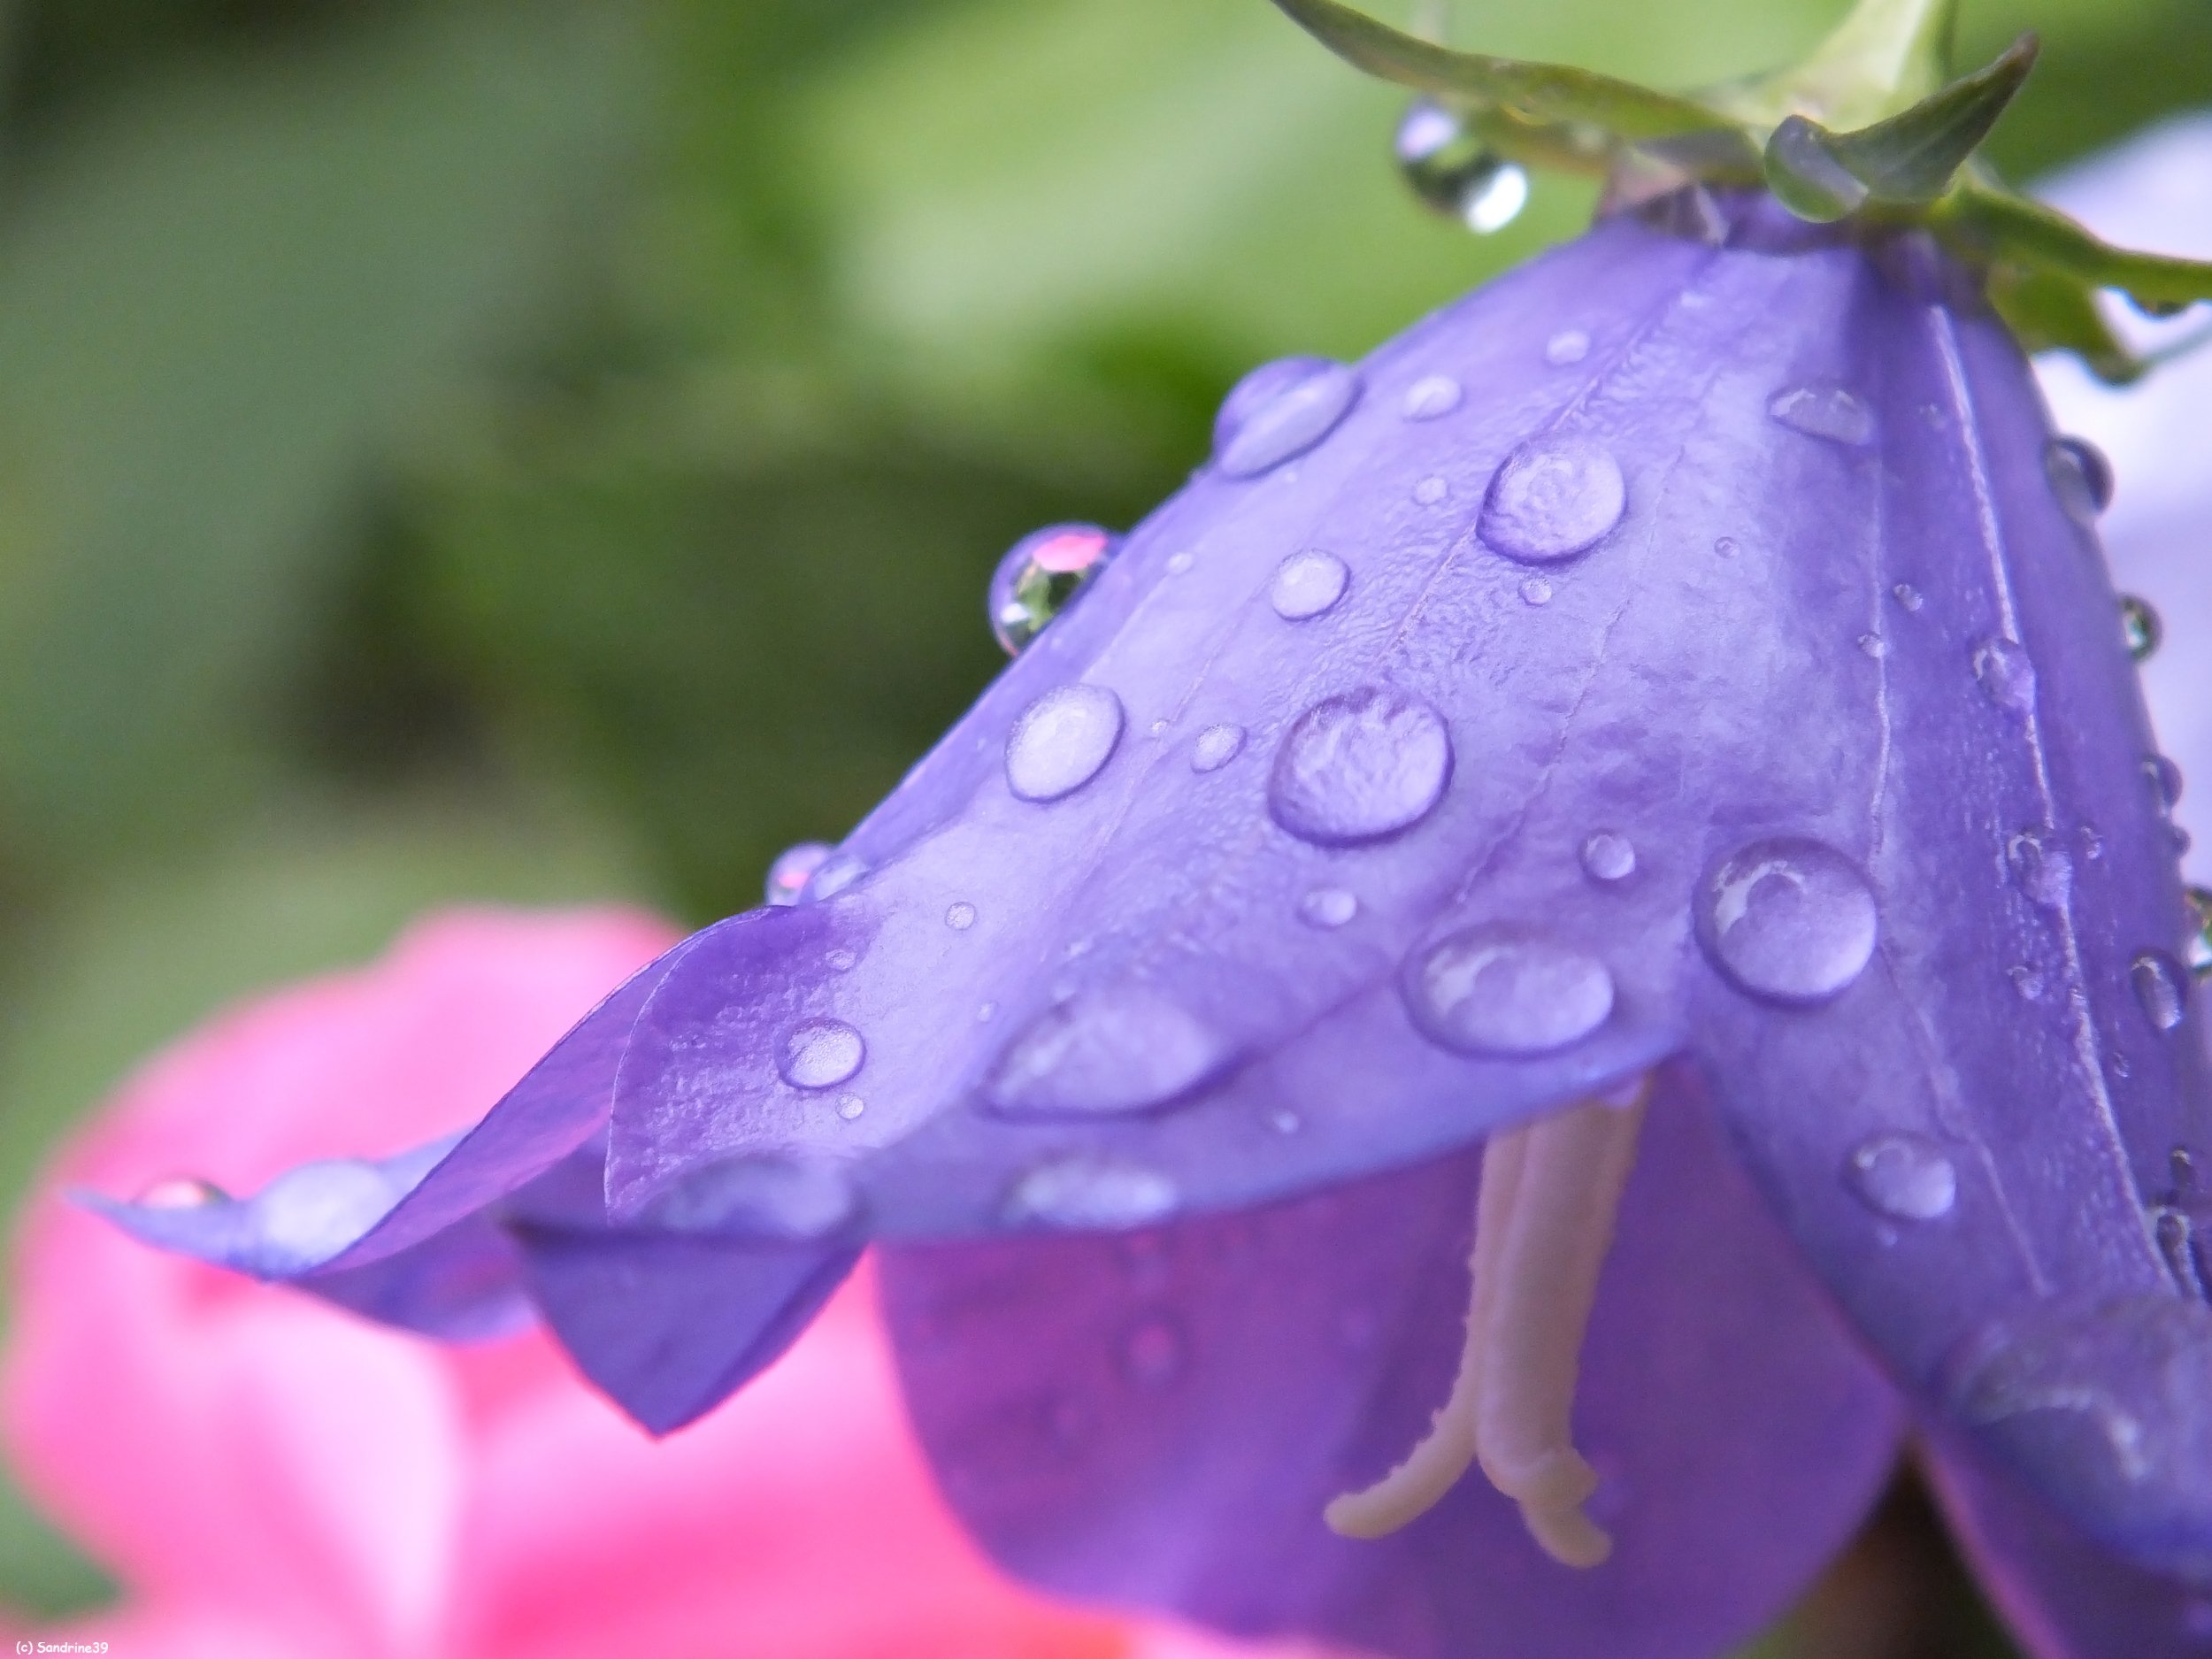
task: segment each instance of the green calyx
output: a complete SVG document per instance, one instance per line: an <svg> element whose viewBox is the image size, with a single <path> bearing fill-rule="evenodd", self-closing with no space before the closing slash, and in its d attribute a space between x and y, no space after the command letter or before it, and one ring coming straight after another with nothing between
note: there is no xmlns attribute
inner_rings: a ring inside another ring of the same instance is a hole
<svg viewBox="0 0 2212 1659"><path fill-rule="evenodd" d="M1337 0L1274 0L1292 19L1356 67L1419 92L1453 113L1473 138L1504 160L1606 177L1615 198L1632 200L1691 183L1763 187L1804 219L1924 226L1957 254L1986 272L1991 296L2028 349L2070 349L2107 380L2132 380L2150 365L2124 347L2107 325L2093 297L2099 289L2118 290L2147 312L2164 313L2212 296L2212 265L2116 250L2062 215L2006 189L1974 154L2026 79L2039 48L2030 34L1980 70L1956 76L1949 63L1957 0L1863 0L1804 64L1688 94L1669 94L1581 69L1460 51L1388 27Z"/></svg>

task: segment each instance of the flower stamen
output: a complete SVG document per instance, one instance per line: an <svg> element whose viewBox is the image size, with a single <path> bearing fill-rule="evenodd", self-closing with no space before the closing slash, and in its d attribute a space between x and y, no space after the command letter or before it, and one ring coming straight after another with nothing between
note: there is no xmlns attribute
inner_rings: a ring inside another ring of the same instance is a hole
<svg viewBox="0 0 2212 1659"><path fill-rule="evenodd" d="M1609 1556L1612 1540L1583 1511L1598 1478L1572 1444L1571 1415L1582 1346L1642 1122L1648 1087L1640 1081L1623 1101L1594 1101L1494 1136L1486 1148L1478 1198L1465 1343L1451 1392L1423 1440L1381 1481L1329 1502L1324 1518L1340 1535L1372 1539L1394 1532L1433 1507L1477 1462L1494 1487L1519 1502L1525 1523L1537 1545L1565 1565L1593 1568Z"/></svg>

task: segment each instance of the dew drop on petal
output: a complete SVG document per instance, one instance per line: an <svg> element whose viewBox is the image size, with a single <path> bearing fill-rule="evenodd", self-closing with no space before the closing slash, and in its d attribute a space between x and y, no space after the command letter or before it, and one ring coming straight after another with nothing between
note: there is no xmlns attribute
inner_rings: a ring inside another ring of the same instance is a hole
<svg viewBox="0 0 2212 1659"><path fill-rule="evenodd" d="M1230 1048L1211 1028L1168 996L1142 985L1121 985L1076 995L1045 1010L1008 1043L982 1087L984 1102L1002 1115L1098 1118L1148 1112L1180 1103L1218 1074L1232 1056Z"/></svg>
<svg viewBox="0 0 2212 1659"><path fill-rule="evenodd" d="M1476 927L1451 934L1409 957L1401 987L1417 1028L1441 1047L1472 1055L1521 1056L1553 1052L1586 1039L1606 1022L1615 1003L1614 981L1604 964L1580 951L1558 943Z"/></svg>
<svg viewBox="0 0 2212 1659"><path fill-rule="evenodd" d="M1138 1227L1161 1221L1173 1215L1180 1202L1177 1187L1166 1175L1134 1164L1087 1156L1075 1156L1041 1164L1022 1175L1008 1194L1003 1211L1009 1223L1074 1230L1110 1230Z"/></svg>
<svg viewBox="0 0 2212 1659"><path fill-rule="evenodd" d="M1620 882L1633 874L1637 867L1637 856L1633 845L1626 837L1610 831L1599 831L1589 835L1581 845L1580 862L1585 871L1593 879L1609 884Z"/></svg>
<svg viewBox="0 0 2212 1659"><path fill-rule="evenodd" d="M1118 540L1097 525L1061 524L1037 530L1021 539L1002 557L988 587L988 611L994 634L1009 655L1017 655L1073 602L1118 551Z"/></svg>
<svg viewBox="0 0 2212 1659"><path fill-rule="evenodd" d="M2007 863L2017 885L2032 901L2046 909L2063 909L2070 894L2073 872L2071 856L2054 832L2032 827L2010 837L2006 844Z"/></svg>
<svg viewBox="0 0 2212 1659"><path fill-rule="evenodd" d="M1145 1387L1160 1388L1170 1386L1182 1374L1186 1359L1187 1344L1179 1326L1164 1317L1143 1320L1129 1333L1123 1348L1123 1365L1131 1380Z"/></svg>
<svg viewBox="0 0 2212 1659"><path fill-rule="evenodd" d="M280 1259L303 1263L325 1260L363 1235L385 1215L401 1194L383 1172L365 1160L345 1158L309 1163L282 1172L250 1201L257 1235L265 1248Z"/></svg>
<svg viewBox="0 0 2212 1659"><path fill-rule="evenodd" d="M2185 779L2180 768L2171 758L2161 753L2146 757L2143 762L2144 772L2150 784L2158 810L2162 814L2171 813L2183 796Z"/></svg>
<svg viewBox="0 0 2212 1659"><path fill-rule="evenodd" d="M1302 918L1310 926L1323 929L1334 929L1347 925L1356 918L1359 908L1357 897L1346 888L1325 886L1310 891L1300 901L1299 912Z"/></svg>
<svg viewBox="0 0 2212 1659"><path fill-rule="evenodd" d="M1735 537L1724 535L1716 539L1714 545L1714 552L1723 557L1732 558L1740 550L1740 544Z"/></svg>
<svg viewBox="0 0 2212 1659"><path fill-rule="evenodd" d="M1932 1141L1913 1133L1890 1133L1870 1138L1852 1150L1846 1176L1855 1195L1878 1213L1895 1220L1922 1222L1939 1219L1953 1209L1957 1194L1957 1175L1952 1162Z"/></svg>
<svg viewBox="0 0 2212 1659"><path fill-rule="evenodd" d="M2050 440L2043 453L2046 472L2055 499L2069 518L2085 529L2093 527L2112 500L2114 478L2109 462L2096 446L2079 437L2061 436Z"/></svg>
<svg viewBox="0 0 2212 1659"><path fill-rule="evenodd" d="M1857 645L1862 653L1870 658L1879 660L1886 657L1887 651L1886 644L1878 634L1869 632L1858 635Z"/></svg>
<svg viewBox="0 0 2212 1659"><path fill-rule="evenodd" d="M972 904L964 901L957 901L948 906L944 918L947 926L956 931L964 932L972 927L978 917L977 908Z"/></svg>
<svg viewBox="0 0 2212 1659"><path fill-rule="evenodd" d="M217 1185L202 1178L180 1176L156 1180L141 1190L132 1202L140 1208L177 1210L204 1209L228 1202L228 1194Z"/></svg>
<svg viewBox="0 0 2212 1659"><path fill-rule="evenodd" d="M1241 752L1247 741L1245 730L1240 726L1225 723L1210 726L1201 732L1194 743L1191 760L1192 770L1201 773L1213 772L1225 765Z"/></svg>
<svg viewBox="0 0 2212 1659"><path fill-rule="evenodd" d="M1533 608L1540 608L1548 603L1554 595L1553 585L1548 580L1540 575L1531 575L1522 580L1519 586L1520 595L1525 603Z"/></svg>
<svg viewBox="0 0 2212 1659"><path fill-rule="evenodd" d="M1547 436L1528 441L1509 455L1493 478L1479 519L1478 533L1484 544L1525 563L1551 563L1585 552L1617 526L1626 509L1625 482L1617 463L1609 451L1591 440L1572 436Z"/></svg>
<svg viewBox="0 0 2212 1659"><path fill-rule="evenodd" d="M1855 982L1871 959L1878 935L1878 913L1873 893L1855 864L1831 847L1809 838L1778 837L1753 842L1716 864L1701 883L1696 921L1700 941L1714 965L1738 987L1763 1000L1787 1005L1811 1005L1832 1000Z"/></svg>
<svg viewBox="0 0 2212 1659"><path fill-rule="evenodd" d="M2163 626L2159 614L2148 602L2131 595L2122 595L2119 599L2123 636L2131 658L2138 663L2145 661L2155 653L2162 641Z"/></svg>
<svg viewBox="0 0 2212 1659"><path fill-rule="evenodd" d="M2036 671L2024 647L2015 641L1994 635L1981 641L1971 657L1974 675L1991 702L2015 713L2026 714L2033 710L2037 685Z"/></svg>
<svg viewBox="0 0 2212 1659"><path fill-rule="evenodd" d="M1333 432L1361 396L1362 381L1356 369L1322 358L1302 357L1280 360L1253 371L1228 395L1216 422L1214 456L1217 469L1227 477L1242 479L1257 476L1312 449Z"/></svg>
<svg viewBox="0 0 2212 1659"><path fill-rule="evenodd" d="M778 1070L785 1081L796 1088L824 1089L847 1081L863 1067L866 1047L860 1033L845 1021L820 1017L799 1022L785 1034L779 1055Z"/></svg>
<svg viewBox="0 0 2212 1659"><path fill-rule="evenodd" d="M2155 1029L2169 1032L2182 1023L2187 1012L2191 978L2179 963L2164 950L2147 950L2135 956L2131 965L2131 979L2139 1003Z"/></svg>
<svg viewBox="0 0 2212 1659"><path fill-rule="evenodd" d="M2021 964L2008 969L2008 975L2019 996L2024 1001L2032 1002L2040 1000L2047 987L2046 979L2041 972L2028 964Z"/></svg>
<svg viewBox="0 0 2212 1659"><path fill-rule="evenodd" d="M1873 436L1873 419L1866 406L1848 389L1830 382L1789 388L1775 395L1769 403L1770 413L1778 423L1802 434L1853 447L1867 445Z"/></svg>
<svg viewBox="0 0 2212 1659"><path fill-rule="evenodd" d="M833 948L824 953L823 962L834 972L841 973L849 972L856 965L858 958L855 952L846 948Z"/></svg>
<svg viewBox="0 0 2212 1659"><path fill-rule="evenodd" d="M1370 687L1323 700L1307 710L1286 732L1274 758L1268 786L1269 813L1284 830L1316 845L1348 846L1384 839L1409 828L1428 816L1441 800L1452 774L1453 749L1443 718L1426 702L1392 687Z"/></svg>
<svg viewBox="0 0 2212 1659"><path fill-rule="evenodd" d="M859 1197L842 1171L831 1164L743 1153L693 1168L647 1202L641 1217L655 1227L671 1231L760 1236L802 1240L823 1238L846 1225L856 1213Z"/></svg>
<svg viewBox="0 0 2212 1659"><path fill-rule="evenodd" d="M2185 949L2186 964L2193 979L2201 981L2212 977L2212 889L2193 886L2185 890L2192 931Z"/></svg>
<svg viewBox="0 0 2212 1659"><path fill-rule="evenodd" d="M853 854L836 851L818 864L806 882L801 895L803 902L813 902L827 899L843 891L869 873L871 867L867 862Z"/></svg>
<svg viewBox="0 0 2212 1659"><path fill-rule="evenodd" d="M1411 386L1405 394L1401 405L1402 415L1409 420L1430 420L1449 413L1461 405L1463 394L1460 382L1451 376L1439 373L1425 376Z"/></svg>
<svg viewBox="0 0 2212 1659"><path fill-rule="evenodd" d="M854 1121L863 1116L865 1110L865 1100L859 1095L848 1094L841 1096L837 1103L838 1117L846 1121Z"/></svg>
<svg viewBox="0 0 2212 1659"><path fill-rule="evenodd" d="M1121 702L1110 688L1079 682L1053 689L1036 699L1020 717L1007 741L1005 772L1013 795L1026 801L1047 803L1073 793L1094 778L1113 753L1122 733L1125 716Z"/></svg>
<svg viewBox="0 0 2212 1659"><path fill-rule="evenodd" d="M771 907L786 907L798 904L811 878L834 850L827 842L808 841L794 845L778 856L770 867L764 884L764 902Z"/></svg>
<svg viewBox="0 0 2212 1659"><path fill-rule="evenodd" d="M1569 328L1555 333L1547 342L1545 356L1548 362L1555 366L1563 366L1581 362L1586 356L1591 343L1587 332L1578 328Z"/></svg>
<svg viewBox="0 0 2212 1659"><path fill-rule="evenodd" d="M1529 190L1525 172L1490 150L1459 115L1428 99L1420 97L1410 104L1394 135L1394 147L1402 177L1425 205L1456 219L1479 234L1492 234L1510 223L1525 205Z"/></svg>
<svg viewBox="0 0 2212 1659"><path fill-rule="evenodd" d="M1908 583L1899 583L1893 589L1893 595L1898 603L1909 612L1918 612L1924 603L1923 596L1916 588Z"/></svg>
<svg viewBox="0 0 2212 1659"><path fill-rule="evenodd" d="M1448 486L1441 476L1431 475L1421 480L1413 489L1413 499L1419 505L1433 505L1444 500L1448 493Z"/></svg>
<svg viewBox="0 0 2212 1659"><path fill-rule="evenodd" d="M1268 1125L1276 1133L1286 1136L1297 1134L1302 1127L1302 1122L1298 1114L1293 1110L1279 1109L1269 1115Z"/></svg>
<svg viewBox="0 0 2212 1659"><path fill-rule="evenodd" d="M1280 564L1270 585L1270 599L1275 611L1286 620L1305 620L1322 615L1335 606L1348 588L1350 573L1345 563L1334 555L1316 549L1293 554Z"/></svg>
<svg viewBox="0 0 2212 1659"><path fill-rule="evenodd" d="M1164 566L1168 573L1178 575L1187 572L1194 564L1194 556L1187 550L1181 550L1169 557Z"/></svg>

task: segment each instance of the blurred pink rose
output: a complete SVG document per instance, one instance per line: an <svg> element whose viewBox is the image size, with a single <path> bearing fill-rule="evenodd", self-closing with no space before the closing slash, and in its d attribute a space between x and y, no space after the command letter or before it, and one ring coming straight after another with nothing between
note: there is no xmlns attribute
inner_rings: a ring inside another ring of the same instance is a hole
<svg viewBox="0 0 2212 1659"><path fill-rule="evenodd" d="M537 1333L472 1349L442 1348L143 1248L48 1196L30 1210L20 1243L14 1335L2 1386L8 1454L34 1497L124 1585L124 1603L76 1629L130 1659L349 1658L564 1659L614 1653L728 1659L1225 1659L1218 1642L1059 1607L1010 1585L987 1567L939 1503L905 1424L864 1271L788 1356L732 1403L666 1442L654 1445L584 1386ZM454 912L419 924L378 964L265 997L219 1018L152 1061L61 1156L61 1179L125 1194L186 1173L240 1191L307 1157L388 1154L471 1121L594 1001L675 938L659 921L615 910L536 916Z"/></svg>

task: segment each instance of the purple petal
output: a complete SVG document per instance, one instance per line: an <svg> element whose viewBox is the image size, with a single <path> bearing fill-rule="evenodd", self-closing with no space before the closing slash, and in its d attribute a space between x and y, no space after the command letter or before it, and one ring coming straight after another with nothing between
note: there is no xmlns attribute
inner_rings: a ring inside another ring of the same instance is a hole
<svg viewBox="0 0 2212 1659"><path fill-rule="evenodd" d="M897 1247L883 1253L886 1298L916 1419L955 1507L1002 1563L1053 1591L1169 1607L1239 1633L1303 1631L1415 1659L1510 1653L1523 1659L1709 1655L1757 1629L1798 1592L1861 1521L1893 1462L1898 1414L1893 1394L1858 1355L1717 1141L1706 1111L1678 1077L1654 1104L1594 1320L1578 1409L1578 1440L1605 1477L1593 1511L1617 1540L1613 1561L1586 1574L1555 1565L1530 1541L1515 1509L1471 1474L1432 1513L1379 1543L1340 1540L1322 1525L1322 1505L1402 1457L1448 1389L1464 1324L1467 1247L1479 1158L1469 1152L1309 1198L1121 1236Z"/></svg>

